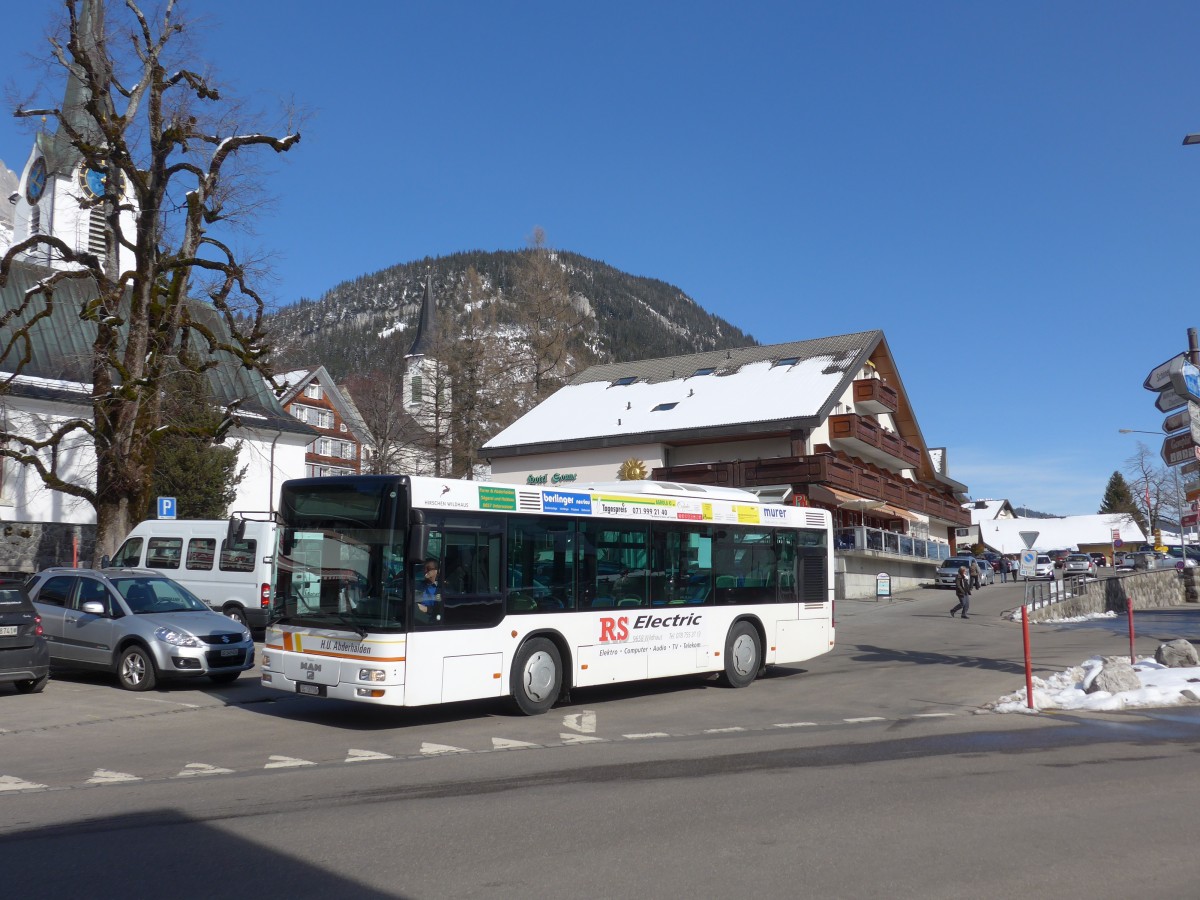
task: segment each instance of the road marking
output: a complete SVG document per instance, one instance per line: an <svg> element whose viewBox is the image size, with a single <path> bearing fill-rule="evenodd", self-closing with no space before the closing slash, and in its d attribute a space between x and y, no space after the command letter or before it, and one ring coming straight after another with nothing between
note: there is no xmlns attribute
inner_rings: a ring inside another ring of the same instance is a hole
<svg viewBox="0 0 1200 900"><path fill-rule="evenodd" d="M95 770L92 777L87 780L86 784L111 784L142 780L137 776L130 774L100 768Z"/></svg>
<svg viewBox="0 0 1200 900"><path fill-rule="evenodd" d="M776 723L773 727L782 728L809 727L818 725L816 722L793 722L791 723Z"/></svg>
<svg viewBox="0 0 1200 900"><path fill-rule="evenodd" d="M492 737L493 749L498 750L540 748L544 745L516 740Z"/></svg>
<svg viewBox="0 0 1200 900"><path fill-rule="evenodd" d="M392 759L393 757L387 754L366 750L351 749L347 752L349 754L345 760L346 763L361 761Z"/></svg>
<svg viewBox="0 0 1200 900"><path fill-rule="evenodd" d="M914 714L911 718L924 718L947 717L954 717L956 713L941 712L937 713L930 713Z"/></svg>
<svg viewBox="0 0 1200 900"><path fill-rule="evenodd" d="M205 776L223 774L232 774L234 770L201 763L188 763L175 777L179 778L186 777Z"/></svg>
<svg viewBox="0 0 1200 900"><path fill-rule="evenodd" d="M742 732L746 730L745 728L735 726L733 727L718 728L706 729L701 733L708 734Z"/></svg>
<svg viewBox="0 0 1200 900"><path fill-rule="evenodd" d="M593 711L586 710L581 713L576 715L568 715L563 718L563 726L575 731L587 734L595 733L596 729L596 713Z"/></svg>
<svg viewBox="0 0 1200 900"><path fill-rule="evenodd" d="M583 735L575 735L560 733L559 737L565 745L579 744L591 742L603 742L606 740L598 737Z"/></svg>
<svg viewBox="0 0 1200 900"><path fill-rule="evenodd" d="M15 777L16 776L0 776L0 791L17 791L41 789L46 789L48 785L26 781Z"/></svg>
<svg viewBox="0 0 1200 900"><path fill-rule="evenodd" d="M637 740L655 738L661 738L670 737L670 734L662 732L651 732L649 733L642 733L624 734L623 737L630 740Z"/></svg>
<svg viewBox="0 0 1200 900"><path fill-rule="evenodd" d="M436 755L454 753L464 753L471 752L463 748L441 744L424 742L422 744L420 752L425 755Z"/></svg>
<svg viewBox="0 0 1200 900"><path fill-rule="evenodd" d="M276 755L272 755L264 767L265 769L307 766L315 765L314 762L302 759L285 756Z"/></svg>
<svg viewBox="0 0 1200 900"><path fill-rule="evenodd" d="M884 721L888 721L883 717L860 717L858 718L847 718L842 720L846 723L854 724Z"/></svg>

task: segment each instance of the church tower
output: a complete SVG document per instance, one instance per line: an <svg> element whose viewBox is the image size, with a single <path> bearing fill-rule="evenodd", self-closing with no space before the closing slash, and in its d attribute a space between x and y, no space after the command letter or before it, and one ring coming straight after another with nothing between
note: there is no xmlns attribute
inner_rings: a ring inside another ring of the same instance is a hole
<svg viewBox="0 0 1200 900"><path fill-rule="evenodd" d="M105 190L105 174L88 166L80 152L70 142L68 127L90 143L103 146L103 137L85 107L89 94L84 83L71 72L68 77L57 130L53 135L40 129L20 178L13 213L13 242L20 242L35 234L53 235L78 251L94 253L107 271L104 210L101 199ZM78 22L82 45L104 50L104 0L84 0ZM55 268L67 268L59 253L40 245L23 255L21 259ZM120 214L121 229L127 236L135 232L135 211L125 208ZM118 248L118 270L123 271L132 266L132 252L125 248ZM120 202L124 206L133 204L126 185L122 184ZM103 59L105 53L101 52L94 58Z"/></svg>
<svg viewBox="0 0 1200 900"><path fill-rule="evenodd" d="M428 457L419 464L414 460L415 470L441 475L449 471L450 449L450 413L451 391L446 367L430 354L437 351L437 311L432 292L432 273L427 278L416 330L412 344L406 355L402 388L404 409L425 433Z"/></svg>

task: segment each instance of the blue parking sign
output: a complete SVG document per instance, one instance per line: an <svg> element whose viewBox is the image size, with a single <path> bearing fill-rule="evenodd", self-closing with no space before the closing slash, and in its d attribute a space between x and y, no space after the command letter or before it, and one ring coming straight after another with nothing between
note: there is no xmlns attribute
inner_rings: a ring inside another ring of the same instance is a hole
<svg viewBox="0 0 1200 900"><path fill-rule="evenodd" d="M175 497L157 497L157 519L175 519L177 507Z"/></svg>

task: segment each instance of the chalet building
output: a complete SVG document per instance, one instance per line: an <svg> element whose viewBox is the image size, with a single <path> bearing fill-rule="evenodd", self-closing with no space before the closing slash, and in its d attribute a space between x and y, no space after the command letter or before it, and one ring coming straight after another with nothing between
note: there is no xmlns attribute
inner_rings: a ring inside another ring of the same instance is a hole
<svg viewBox="0 0 1200 900"><path fill-rule="evenodd" d="M314 368L292 371L276 378L288 385L280 401L291 416L315 430L319 436L305 449L305 477L316 477L362 473L364 448L370 446L372 437L349 393L338 387L322 364Z"/></svg>
<svg viewBox="0 0 1200 900"><path fill-rule="evenodd" d="M980 499L964 503L963 507L970 516L970 524L956 528L955 537L956 550L969 550L981 543L988 545L980 536L986 524L998 521L1010 521L1018 518L1011 504L1006 500Z"/></svg>
<svg viewBox="0 0 1200 900"><path fill-rule="evenodd" d="M951 555L957 528L971 525L970 513L962 507L967 487L947 474L945 448L928 448L883 333L877 330L825 338L591 367L485 444L480 453L489 460L494 481L526 484L570 484L642 478L741 488L781 502L827 508L833 514L837 556L836 590L841 598L875 596L877 573L888 572L893 591L931 582L939 561Z"/></svg>

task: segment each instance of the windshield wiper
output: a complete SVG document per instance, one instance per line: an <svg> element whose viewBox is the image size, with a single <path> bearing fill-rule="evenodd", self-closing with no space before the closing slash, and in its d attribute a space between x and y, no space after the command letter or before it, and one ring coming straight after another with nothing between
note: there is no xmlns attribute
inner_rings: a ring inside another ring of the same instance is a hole
<svg viewBox="0 0 1200 900"><path fill-rule="evenodd" d="M339 612L323 612L321 616L334 619L340 623L345 625L353 630L364 640L367 635L367 630L362 625Z"/></svg>

